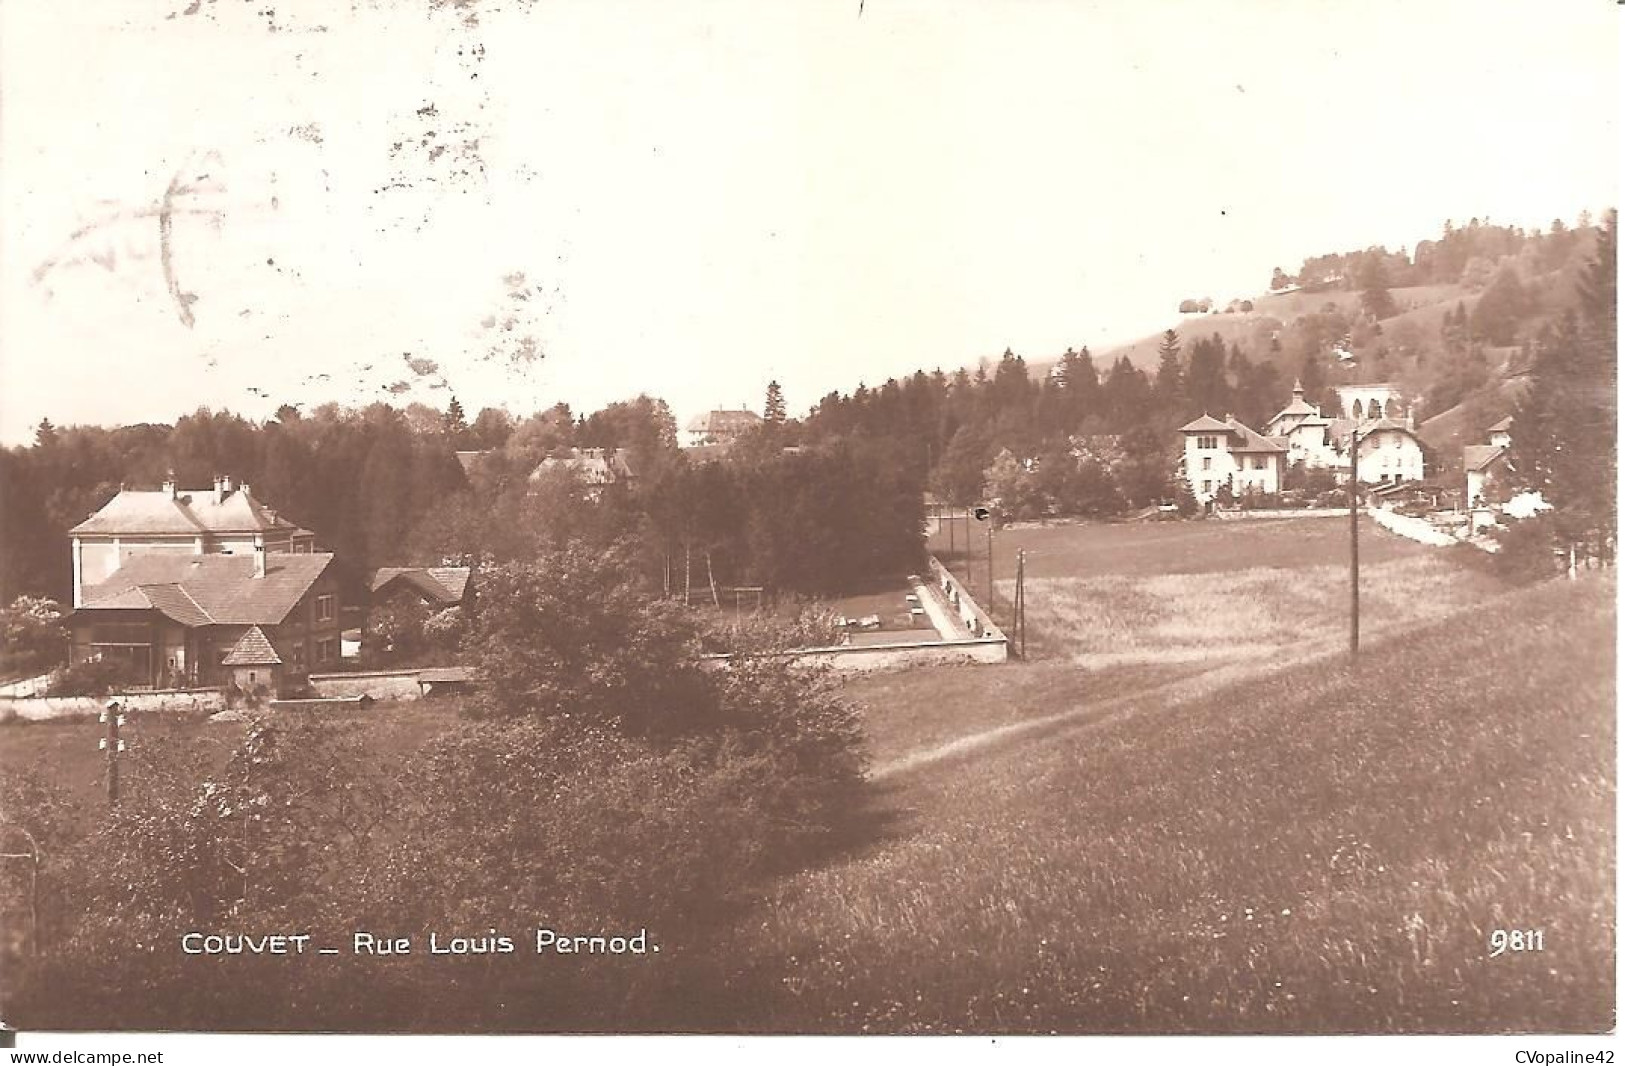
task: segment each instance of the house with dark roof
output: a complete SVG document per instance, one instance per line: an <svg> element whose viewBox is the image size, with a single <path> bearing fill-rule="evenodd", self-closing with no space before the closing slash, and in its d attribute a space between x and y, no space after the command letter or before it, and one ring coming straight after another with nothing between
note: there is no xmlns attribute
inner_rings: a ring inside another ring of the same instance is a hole
<svg viewBox="0 0 1625 1066"><path fill-rule="evenodd" d="M1179 429L1184 438L1183 473L1197 501L1205 507L1227 488L1233 495L1279 493L1288 449L1282 440L1258 433L1228 415L1222 420L1204 415Z"/></svg>
<svg viewBox="0 0 1625 1066"><path fill-rule="evenodd" d="M158 687L208 686L234 680L248 689L306 675L311 667L338 663L340 652L340 593L331 553L267 551L258 547L250 554L185 554L155 550L131 555L104 581L84 590L83 601L66 619L71 635L70 662L113 659L125 664L138 683Z"/></svg>
<svg viewBox="0 0 1625 1066"><path fill-rule="evenodd" d="M730 443L761 424L763 419L753 411L746 409L733 410L716 409L695 417L685 425L683 447Z"/></svg>
<svg viewBox="0 0 1625 1066"><path fill-rule="evenodd" d="M383 567L374 572L369 586L373 606L382 604L398 596L411 598L434 610L457 606L463 602L471 574L471 568L466 566L453 567Z"/></svg>
<svg viewBox="0 0 1625 1066"><path fill-rule="evenodd" d="M211 490L179 490L172 476L157 490L122 489L110 502L71 529L75 608L82 604L87 589L105 582L132 557L153 552L180 556L225 555L248 556L255 552L300 554L314 551L314 536L255 498L247 484L235 485L229 477L216 478Z"/></svg>
<svg viewBox="0 0 1625 1066"><path fill-rule="evenodd" d="M1505 482L1511 472L1510 457L1512 418L1508 415L1489 428L1489 443L1482 445L1466 445L1463 450L1463 463L1466 479L1466 502L1470 508L1487 501L1496 482Z"/></svg>
<svg viewBox="0 0 1625 1066"><path fill-rule="evenodd" d="M637 476L629 460L629 449L579 448L572 447L561 453L549 456L541 461L529 477L532 484L544 479L551 472L568 471L582 483L589 497L596 498L609 486L630 484Z"/></svg>

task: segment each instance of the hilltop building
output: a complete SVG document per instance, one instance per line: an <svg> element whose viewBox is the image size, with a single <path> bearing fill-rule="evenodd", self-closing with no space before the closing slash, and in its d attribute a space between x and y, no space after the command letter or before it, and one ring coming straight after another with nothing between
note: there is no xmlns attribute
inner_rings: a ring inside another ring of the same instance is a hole
<svg viewBox="0 0 1625 1066"><path fill-rule="evenodd" d="M732 410L716 409L696 417L685 425L683 447L690 447L717 444L729 444L762 423L762 418L753 411L746 409Z"/></svg>
<svg viewBox="0 0 1625 1066"><path fill-rule="evenodd" d="M108 504L71 529L75 608L83 606L86 591L105 582L133 557L151 552L183 556L273 554L308 554L314 551L314 534L283 518L255 498L247 484L233 485L231 477L217 477L211 490L178 490L172 474L157 491L122 489Z"/></svg>

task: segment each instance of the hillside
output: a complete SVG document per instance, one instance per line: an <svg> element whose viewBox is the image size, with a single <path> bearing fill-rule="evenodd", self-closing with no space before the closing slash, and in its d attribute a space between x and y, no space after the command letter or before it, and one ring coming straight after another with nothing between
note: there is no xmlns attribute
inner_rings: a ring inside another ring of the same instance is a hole
<svg viewBox="0 0 1625 1066"><path fill-rule="evenodd" d="M1014 736L957 758L925 762L886 781L903 821L868 854L793 878L740 936L740 956L772 959L732 977L731 999L760 1005L747 1029L900 1032L1598 1032L1614 1026L1614 582L1609 576L1509 593L1482 607L1370 642L1358 669L1336 655L1182 697L1157 688L1068 726ZM1541 928L1543 950L1489 954L1492 930Z"/></svg>

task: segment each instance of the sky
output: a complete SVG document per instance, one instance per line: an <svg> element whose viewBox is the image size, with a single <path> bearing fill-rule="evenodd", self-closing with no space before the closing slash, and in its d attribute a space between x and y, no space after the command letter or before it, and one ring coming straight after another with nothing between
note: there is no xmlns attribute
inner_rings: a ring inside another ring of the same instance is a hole
<svg viewBox="0 0 1625 1066"><path fill-rule="evenodd" d="M1612 3L1218 0L918 0L638 0L0 0L0 443L25 443L38 423L169 421L202 405L264 419L281 403L414 401L527 411L564 401L580 414L641 392L665 398L682 421L711 407L760 407L767 381L778 379L795 414L827 392L1015 352L1039 361L1084 343L1097 351L1175 324L1181 298L1252 296L1308 256L1376 245L1409 246L1471 216L1533 228L1618 204L1620 15Z"/></svg>

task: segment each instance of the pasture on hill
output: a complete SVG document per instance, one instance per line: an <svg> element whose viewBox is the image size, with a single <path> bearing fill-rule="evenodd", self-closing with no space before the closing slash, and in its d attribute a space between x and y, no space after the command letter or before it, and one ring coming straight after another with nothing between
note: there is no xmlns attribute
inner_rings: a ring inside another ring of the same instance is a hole
<svg viewBox="0 0 1625 1066"><path fill-rule="evenodd" d="M1335 650L1280 670L1220 671L1123 692L1109 711L1089 712L1088 672L1053 663L954 672L922 693L921 703L956 703L974 717L988 703L1073 695L1082 704L1072 720L1006 734L1001 742L895 764L881 782L899 818L886 839L855 856L793 877L736 934L721 1026L759 1031L1152 1033L1606 1031L1614 1026L1614 581L1611 574L1502 593L1452 617L1392 626L1353 666ZM892 681L853 685L875 717L894 712L905 694ZM1541 930L1544 949L1490 953L1495 930Z"/></svg>

